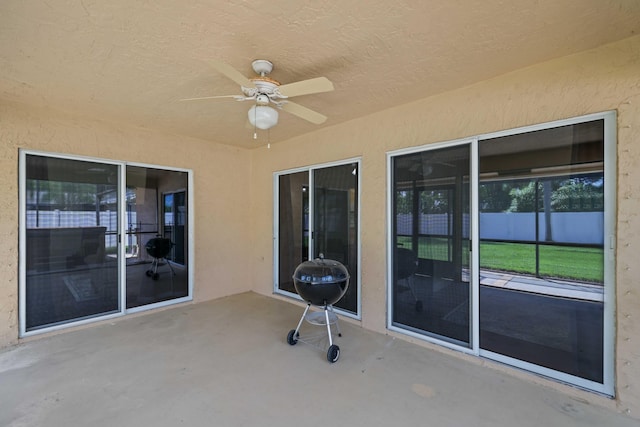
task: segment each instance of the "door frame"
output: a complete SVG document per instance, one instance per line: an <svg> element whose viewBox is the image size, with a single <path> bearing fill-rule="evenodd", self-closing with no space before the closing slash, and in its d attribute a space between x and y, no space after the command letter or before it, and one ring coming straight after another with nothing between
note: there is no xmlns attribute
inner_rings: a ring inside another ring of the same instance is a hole
<svg viewBox="0 0 640 427"><path fill-rule="evenodd" d="M387 329L392 331L468 354L486 358L585 389L613 397L615 393L615 345L616 329L615 325L616 295L615 272L616 214L617 201L616 197L617 179L617 116L615 111L606 111L581 116L479 135L468 138L439 142L387 152L387 225L387 251L386 255L387 269ZM604 271L603 296L604 300L603 315L603 384L481 349L479 345L480 326L479 321L479 201L478 197L479 177L479 143L483 140L587 122L596 120L604 120L604 157L605 197L603 238L605 243L603 265ZM471 151L470 204L470 220L471 252L470 256L471 316L471 340L469 348L430 336L394 326L392 309L393 265L393 204L395 195L393 187L393 158L397 156L455 146L468 143Z"/></svg>
<svg viewBox="0 0 640 427"><path fill-rule="evenodd" d="M193 182L193 171L188 169L122 161L86 156L26 149L19 149L18 184L19 225L18 280L19 339L31 336L116 318L129 314L193 300L193 259L194 241ZM118 274L119 310L108 314L47 326L30 331L26 330L26 189L26 159L28 155L43 156L43 157L82 161L118 166L118 227L117 234ZM126 258L125 254L126 210L126 166L131 166L187 173L188 189L186 190L189 228L188 233L188 296L130 309L126 309Z"/></svg>
<svg viewBox="0 0 640 427"><path fill-rule="evenodd" d="M477 257L478 252L475 246L478 242L477 235L477 222L472 209L477 208L477 192L473 190L477 182L478 163L477 158L477 140L472 137L444 142L434 143L420 146L401 149L387 152L387 199L386 203L387 213L387 249L386 253L387 275L386 321L388 330L415 338L468 354L478 355L479 333L475 323L479 317L478 304L474 303L479 297L479 287L474 283L479 272L479 263ZM471 200L469 225L472 250L470 256L470 279L469 283L471 303L470 342L468 347L463 345L393 325L393 257L395 244L393 235L394 225L393 205L395 198L395 192L393 186L393 159L398 156L446 148L456 147L468 145L470 152L470 190Z"/></svg>
<svg viewBox="0 0 640 427"><path fill-rule="evenodd" d="M479 143L483 140L526 133L541 130L599 120L604 120L604 192L605 196L603 234L604 243L603 266L604 271L603 278L603 384L597 382L544 367L478 348L478 356L493 360L535 373L588 390L603 394L611 397L615 397L615 338L616 334L615 317L616 303L615 260L617 193L617 116L616 111L607 111L548 122L480 135L476 138ZM479 257L479 250L474 245L474 251ZM480 215L476 209L474 216ZM479 244L479 238L475 242ZM479 334L479 322L477 328Z"/></svg>
<svg viewBox="0 0 640 427"><path fill-rule="evenodd" d="M347 159L331 162L300 167L279 171L273 172L273 289L273 293L298 300L303 301L301 297L295 293L279 289L278 285L279 275L279 202L280 197L279 190L279 180L280 176L296 173L307 172L308 176L309 196L309 209L310 213L309 218L309 253L310 255L314 247L314 243L312 235L314 228L314 217L311 213L314 207L313 186L313 171L336 166L342 166L355 163L357 166L357 183L358 187L356 196L358 199L356 216L357 218L357 283L350 282L350 286L357 286L357 294L356 313L343 310L338 307L334 307L335 311L343 316L352 318L357 320L361 320L361 239L361 156Z"/></svg>

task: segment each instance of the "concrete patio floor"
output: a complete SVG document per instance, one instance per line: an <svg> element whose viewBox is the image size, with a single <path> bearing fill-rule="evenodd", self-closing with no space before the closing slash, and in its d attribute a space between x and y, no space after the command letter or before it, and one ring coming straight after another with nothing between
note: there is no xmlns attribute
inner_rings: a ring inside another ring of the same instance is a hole
<svg viewBox="0 0 640 427"><path fill-rule="evenodd" d="M182 306L134 317L130 317L31 341L0 351L0 426L7 426L284 426L402 426L413 425L448 426L639 426L639 422L619 413L583 402L545 386L385 335L370 332L344 321L340 323L344 336L336 340L341 348L340 359L334 365L326 362L326 352L302 343L290 347L286 342L287 331L295 327L302 313L301 306L250 292L209 302Z"/></svg>

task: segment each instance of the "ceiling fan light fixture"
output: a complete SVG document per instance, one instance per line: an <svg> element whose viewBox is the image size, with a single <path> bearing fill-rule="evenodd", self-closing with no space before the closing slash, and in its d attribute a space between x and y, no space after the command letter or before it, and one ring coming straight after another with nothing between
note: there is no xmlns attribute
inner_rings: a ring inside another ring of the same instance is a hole
<svg viewBox="0 0 640 427"><path fill-rule="evenodd" d="M248 113L248 117L250 124L258 129L265 130L269 129L277 124L279 115L277 110L269 106L259 105L254 105L249 109Z"/></svg>

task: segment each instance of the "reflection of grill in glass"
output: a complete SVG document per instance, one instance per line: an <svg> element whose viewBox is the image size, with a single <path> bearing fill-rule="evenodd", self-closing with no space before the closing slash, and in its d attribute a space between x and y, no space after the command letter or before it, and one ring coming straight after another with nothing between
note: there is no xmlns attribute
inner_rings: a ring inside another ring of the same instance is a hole
<svg viewBox="0 0 640 427"><path fill-rule="evenodd" d="M416 254L412 250L404 248L397 248L396 251L395 267L396 279L396 285L400 285L400 281L404 281L407 287L410 291L415 301L415 310L418 312L422 312L423 308L423 302L418 297L414 288L413 277L418 267L418 259Z"/></svg>
<svg viewBox="0 0 640 427"><path fill-rule="evenodd" d="M296 329L291 330L287 337L287 342L291 345L295 345L298 340L305 341L300 338L299 331L304 318L311 324L326 326L329 340L329 348L327 354L327 359L331 364L338 360L340 350L338 346L333 344L331 329L331 324L335 323L338 331L338 336L341 336L337 317L334 312L332 305L341 299L347 291L350 276L346 267L336 260L323 259L322 254L318 259L307 261L299 265L294 272L293 278L295 288L301 298L306 301L307 305ZM323 307L324 313L318 312L310 313L309 309L311 305Z"/></svg>
<svg viewBox="0 0 640 427"><path fill-rule="evenodd" d="M174 276L175 272L166 257L169 253L173 245L170 239L158 237L157 238L153 238L148 241L145 246L147 253L154 258L150 269L146 271L146 275L154 280L158 280L160 274L157 272L160 262L163 258Z"/></svg>

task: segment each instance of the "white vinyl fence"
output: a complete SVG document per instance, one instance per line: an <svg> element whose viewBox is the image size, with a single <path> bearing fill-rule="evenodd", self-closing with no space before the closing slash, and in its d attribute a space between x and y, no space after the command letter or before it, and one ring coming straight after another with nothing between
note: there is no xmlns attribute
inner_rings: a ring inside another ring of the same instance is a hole
<svg viewBox="0 0 640 427"><path fill-rule="evenodd" d="M604 228L604 212L554 212L550 214L551 230L551 241L561 243L603 245ZM495 240L535 241L536 230L535 213L480 213L480 239ZM419 218L419 234L446 236L450 234L448 229L450 222L447 214L422 214ZM397 219L397 235L412 235L412 214L398 214ZM538 213L539 228L538 241L545 241L546 227L545 213ZM464 237L468 239L469 221L468 215L464 215L463 222Z"/></svg>

